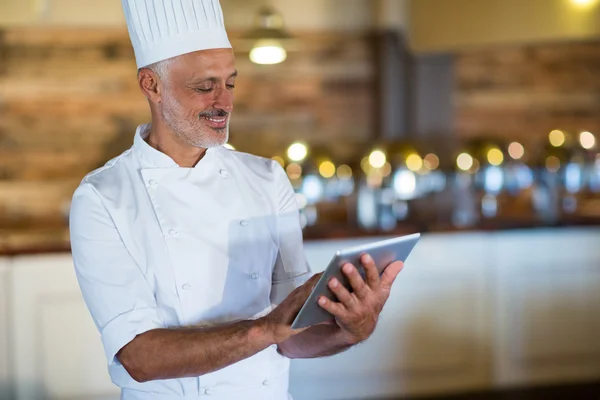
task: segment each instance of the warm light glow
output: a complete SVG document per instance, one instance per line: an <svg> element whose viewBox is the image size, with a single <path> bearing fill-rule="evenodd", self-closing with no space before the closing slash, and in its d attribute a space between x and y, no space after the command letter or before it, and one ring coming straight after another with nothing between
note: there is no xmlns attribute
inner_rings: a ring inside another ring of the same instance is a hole
<svg viewBox="0 0 600 400"><path fill-rule="evenodd" d="M374 168L379 168L383 167L386 162L386 155L380 150L373 150L369 156L368 160L370 165Z"/></svg>
<svg viewBox="0 0 600 400"><path fill-rule="evenodd" d="M487 159L489 163L490 164L494 166L498 166L502 164L504 157L502 151L497 148L491 148L487 153Z"/></svg>
<svg viewBox="0 0 600 400"><path fill-rule="evenodd" d="M596 0L570 0L572 4L578 7L586 8L591 6L595 4L598 1Z"/></svg>
<svg viewBox="0 0 600 400"><path fill-rule="evenodd" d="M388 162L387 161L381 169L381 173L382 177L386 177L390 175L392 171L392 167L390 163Z"/></svg>
<svg viewBox="0 0 600 400"><path fill-rule="evenodd" d="M273 158L272 156L272 160L276 161L278 163L283 167L285 167L285 162L283 158L278 156L274 156Z"/></svg>
<svg viewBox="0 0 600 400"><path fill-rule="evenodd" d="M472 166L473 164L473 160L472 156L467 153L461 153L457 158L456 162L459 169L465 171L469 170Z"/></svg>
<svg viewBox="0 0 600 400"><path fill-rule="evenodd" d="M290 179L297 179L301 177L302 173L302 168L299 164L293 163L292 163L287 166L286 171Z"/></svg>
<svg viewBox="0 0 600 400"><path fill-rule="evenodd" d="M424 166L429 170L435 170L439 165L439 159L435 154L431 153L425 156L423 162L424 160Z"/></svg>
<svg viewBox="0 0 600 400"><path fill-rule="evenodd" d="M508 152L511 158L517 160L522 158L524 154L524 148L520 143L516 142L512 142L508 147Z"/></svg>
<svg viewBox="0 0 600 400"><path fill-rule="evenodd" d="M595 139L594 135L590 132L585 131L580 133L579 139L582 147L586 149L590 149L594 147L595 145Z"/></svg>
<svg viewBox="0 0 600 400"><path fill-rule="evenodd" d="M360 165L363 172L368 173L371 169L371 165L370 167L368 156L362 157Z"/></svg>
<svg viewBox="0 0 600 400"><path fill-rule="evenodd" d="M335 165L332 162L328 161L323 161L319 166L319 173L325 178L330 178L334 176L336 171Z"/></svg>
<svg viewBox="0 0 600 400"><path fill-rule="evenodd" d="M287 57L287 52L281 45L278 41L274 40L259 40L250 52L249 56L251 61L257 64L277 64L283 62Z"/></svg>
<svg viewBox="0 0 600 400"><path fill-rule="evenodd" d="M222 146L230 150L235 150L234 146L230 145L232 144L226 143Z"/></svg>
<svg viewBox="0 0 600 400"><path fill-rule="evenodd" d="M293 161L303 161L306 156L308 151L306 145L296 142L298 143L294 143L288 148L287 153L288 157Z"/></svg>
<svg viewBox="0 0 600 400"><path fill-rule="evenodd" d="M375 188L381 186L382 182L382 176L379 174L371 174L367 176L367 186Z"/></svg>
<svg viewBox="0 0 600 400"><path fill-rule="evenodd" d="M563 145L565 141L565 136L563 132L559 130L554 130L550 132L549 137L549 141L551 145L555 147L559 147Z"/></svg>
<svg viewBox="0 0 600 400"><path fill-rule="evenodd" d="M546 160L546 168L551 172L555 172L559 170L560 168L560 160L555 156L548 156Z"/></svg>
<svg viewBox="0 0 600 400"><path fill-rule="evenodd" d="M345 165L340 165L337 169L337 177L341 180L348 180L352 178L352 170L350 166L343 164Z"/></svg>
<svg viewBox="0 0 600 400"><path fill-rule="evenodd" d="M423 165L423 161L419 155L413 153L413 154L408 155L406 159L406 165L409 170L413 171L417 171L421 169Z"/></svg>

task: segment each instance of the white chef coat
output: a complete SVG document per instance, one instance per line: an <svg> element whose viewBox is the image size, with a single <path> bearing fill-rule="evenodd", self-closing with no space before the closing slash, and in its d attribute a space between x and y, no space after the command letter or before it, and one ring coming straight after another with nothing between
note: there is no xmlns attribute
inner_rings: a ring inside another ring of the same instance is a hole
<svg viewBox="0 0 600 400"><path fill-rule="evenodd" d="M132 148L85 177L73 196L70 217L71 244L76 274L85 300L101 336L112 381L122 389L121 399L167 400L210 395L210 399L279 400L288 399L289 360L277 352L276 345L221 370L194 378L159 380L142 383L134 381L114 355L137 335L155 328L218 324L265 315L293 289L306 281L310 273L303 251L302 235L294 192L281 166L274 161L220 147L209 149L194 168L181 168L171 158L148 145L145 141L150 125L142 125L137 129Z"/></svg>

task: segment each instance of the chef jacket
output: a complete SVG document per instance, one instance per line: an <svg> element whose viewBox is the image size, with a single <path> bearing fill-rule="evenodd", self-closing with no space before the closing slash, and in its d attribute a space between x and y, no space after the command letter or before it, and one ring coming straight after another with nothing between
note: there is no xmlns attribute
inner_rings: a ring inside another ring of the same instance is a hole
<svg viewBox="0 0 600 400"><path fill-rule="evenodd" d="M294 289L306 281L311 273L305 259L295 194L283 169L274 161L220 147L209 148L194 168L181 168L165 154L153 148L145 140L151 125L141 125L137 129L132 147L85 177L73 195L70 216L71 245L76 274L83 296L101 336L112 381L121 388L121 398L128 400L166 400L209 396L214 399L275 400L288 399L289 359L281 355L271 346L255 355L217 371L192 378L157 380L140 383L131 378L116 356L117 352L137 335L152 329L187 326L205 326L256 318L265 315Z"/></svg>

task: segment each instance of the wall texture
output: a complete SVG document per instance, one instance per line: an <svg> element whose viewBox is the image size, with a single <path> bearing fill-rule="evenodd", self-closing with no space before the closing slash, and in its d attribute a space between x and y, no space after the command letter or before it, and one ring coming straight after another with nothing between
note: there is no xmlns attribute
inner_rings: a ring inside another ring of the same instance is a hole
<svg viewBox="0 0 600 400"><path fill-rule="evenodd" d="M503 47L460 53L456 58L456 91L454 100L456 113L456 130L460 137L469 138L480 136L489 136L505 140L519 140L534 147L540 140L545 141L549 132L555 128L575 133L587 130L600 135L600 40L585 42Z"/></svg>
<svg viewBox="0 0 600 400"><path fill-rule="evenodd" d="M586 5L579 5L577 0L418 0L409 0L408 7L409 34L411 44L415 50L429 52L454 51L477 48L481 49L491 45L523 44L555 41L600 39L600 2L592 0Z"/></svg>
<svg viewBox="0 0 600 400"><path fill-rule="evenodd" d="M130 146L136 125L149 120L148 106L137 85L133 53L125 29L92 29L28 27L0 30L0 244L4 233L34 227L46 229L64 225L68 202L74 189L83 176ZM234 47L241 50L236 55L240 74L236 86L235 109L231 127L231 143L241 150L269 157L281 153L293 140L303 140L314 146L329 145L334 153L346 158L362 148L353 144L368 141L372 134L373 64L371 40L364 35L344 33L318 34L299 34L295 46L285 63L277 66L256 66L250 62L235 32L230 34Z"/></svg>

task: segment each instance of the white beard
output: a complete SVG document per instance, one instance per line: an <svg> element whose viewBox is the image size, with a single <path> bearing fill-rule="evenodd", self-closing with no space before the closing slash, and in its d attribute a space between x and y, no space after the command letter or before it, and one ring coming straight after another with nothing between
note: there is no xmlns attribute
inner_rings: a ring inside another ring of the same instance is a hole
<svg viewBox="0 0 600 400"><path fill-rule="evenodd" d="M180 139L191 146L203 148L209 148L221 146L227 143L229 135L229 120L227 126L222 131L217 131L204 125L198 116L192 117L187 114L183 106L173 97L168 94L168 90L163 97L163 104L162 111L163 117L170 128Z"/></svg>

